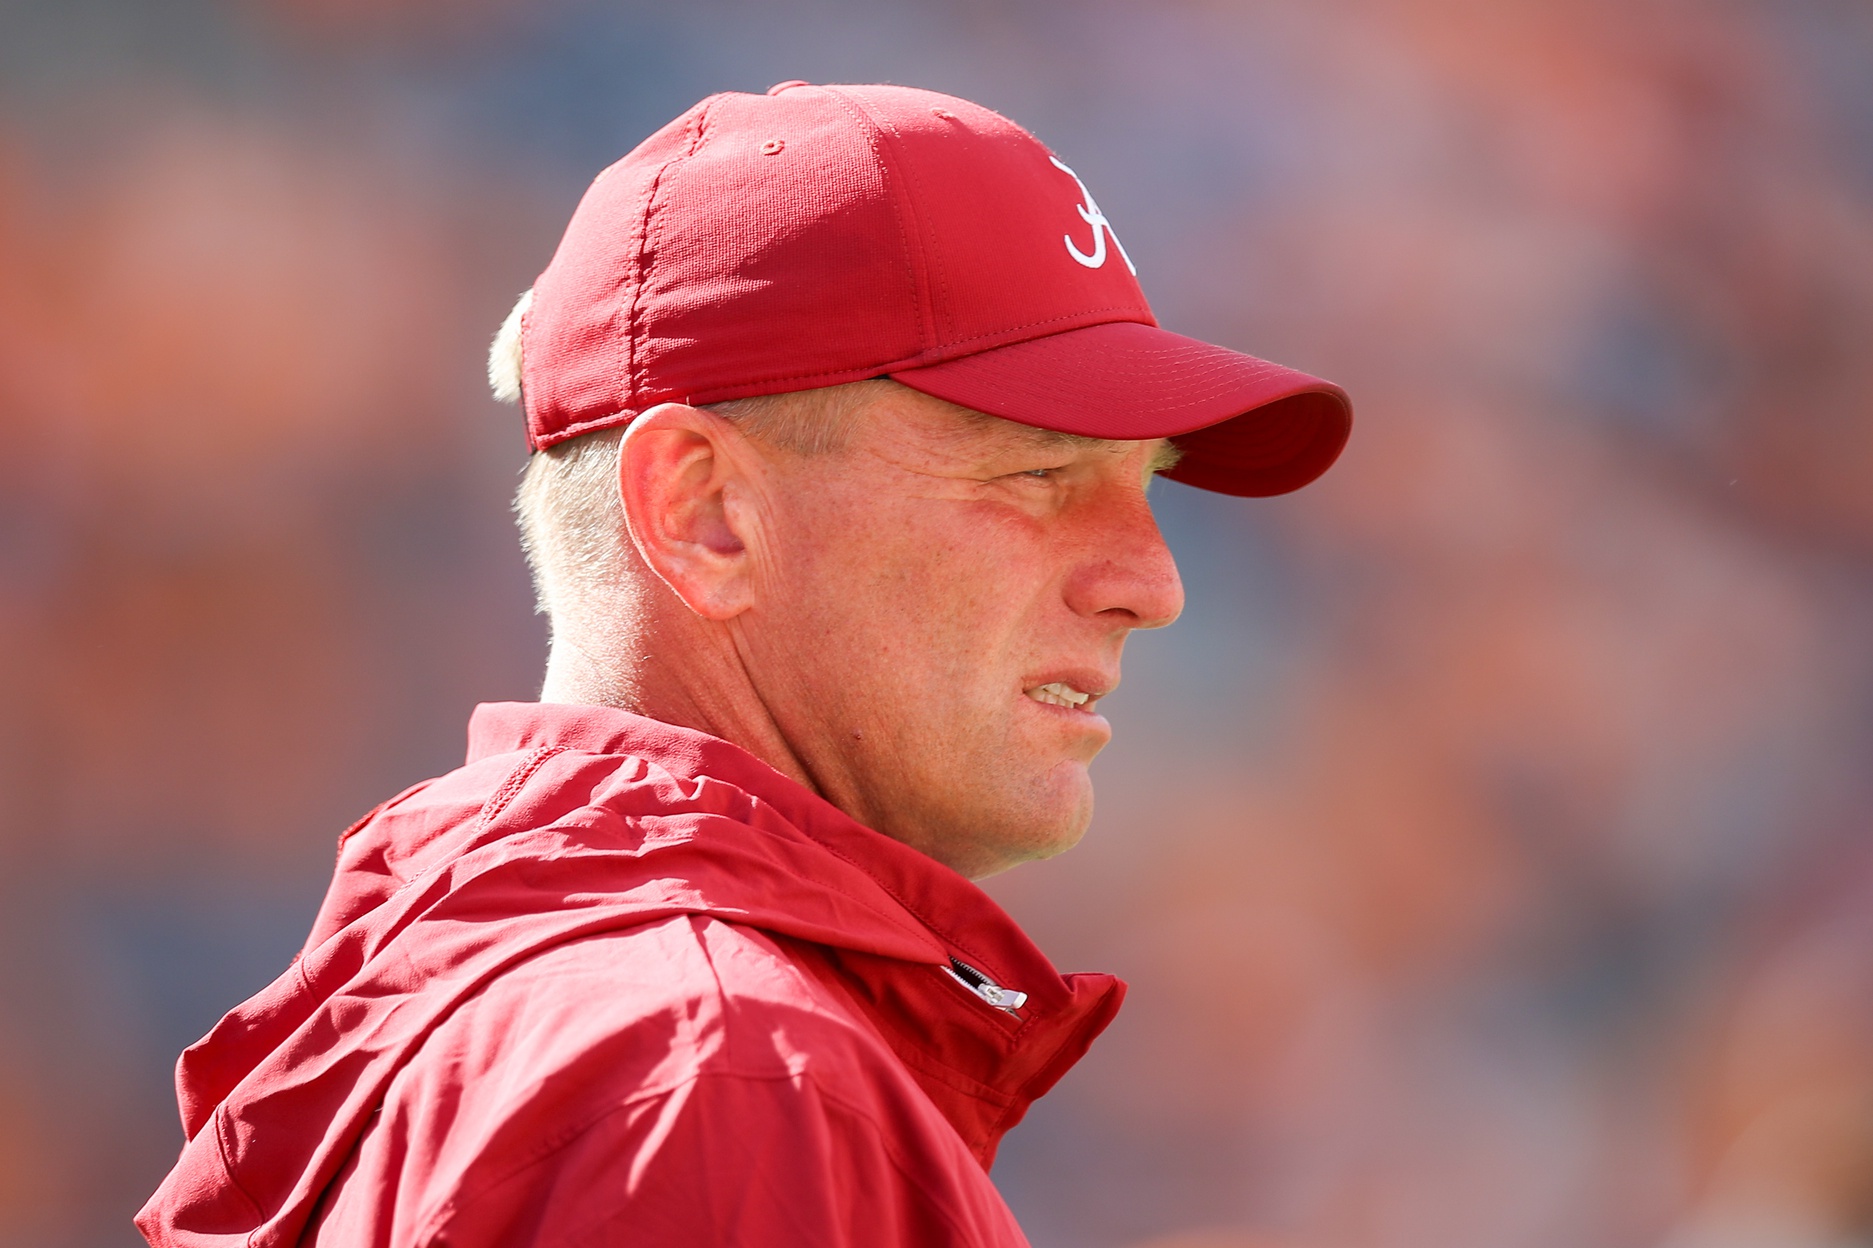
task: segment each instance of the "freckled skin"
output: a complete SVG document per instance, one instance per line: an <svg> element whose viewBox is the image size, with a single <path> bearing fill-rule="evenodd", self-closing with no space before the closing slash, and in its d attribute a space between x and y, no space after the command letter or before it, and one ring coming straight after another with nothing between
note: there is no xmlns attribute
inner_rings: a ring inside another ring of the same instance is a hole
<svg viewBox="0 0 1873 1248"><path fill-rule="evenodd" d="M1111 442L1061 437L967 411L896 385L870 405L844 449L811 457L765 448L700 421L713 446L710 470L680 452L681 433L649 439L637 449L656 448L634 475L628 438L623 490L639 551L688 609L691 621L663 612L655 670L638 679L648 710L736 741L811 786L855 818L975 878L1070 848L1087 829L1093 802L1088 766L1112 733L1094 707L1046 706L1026 691L1055 680L1099 696L1117 684L1122 643L1132 629L1167 625L1182 608L1182 585L1146 501L1146 488L1166 451L1161 441ZM660 548L660 526L712 549L702 570ZM695 484L679 499L657 494L651 473L670 473L673 459ZM709 415L682 408L662 419L677 427Z"/></svg>

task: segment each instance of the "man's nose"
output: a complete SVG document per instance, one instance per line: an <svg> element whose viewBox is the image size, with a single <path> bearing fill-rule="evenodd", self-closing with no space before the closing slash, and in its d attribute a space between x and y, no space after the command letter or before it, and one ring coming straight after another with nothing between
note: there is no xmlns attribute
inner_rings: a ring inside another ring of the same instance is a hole
<svg viewBox="0 0 1873 1248"><path fill-rule="evenodd" d="M1160 628L1173 622L1183 610L1184 591L1174 559L1141 491L1128 498L1104 498L1086 531L1081 564L1068 584L1068 605L1079 614L1101 616L1130 628Z"/></svg>

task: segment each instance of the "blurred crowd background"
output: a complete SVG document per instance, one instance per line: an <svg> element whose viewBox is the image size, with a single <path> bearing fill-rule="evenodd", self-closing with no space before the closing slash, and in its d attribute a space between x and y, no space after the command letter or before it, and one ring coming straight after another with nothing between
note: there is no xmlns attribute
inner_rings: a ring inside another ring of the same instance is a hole
<svg viewBox="0 0 1873 1248"><path fill-rule="evenodd" d="M458 762L472 704L534 694L545 650L506 510L525 453L516 414L485 396L484 347L594 173L703 94L788 80L908 82L976 98L1033 128L1095 188L1166 325L1336 378L1355 394L1359 422L1342 465L1299 496L1244 502L1162 485L1158 507L1190 591L1183 622L1132 643L1094 829L1081 849L990 884L1064 968L1115 970L1133 984L1128 1008L1092 1055L1009 1139L995 1176L1039 1248L1846 1248L1873 1239L1873 7L1843 0L0 0L0 1246L115 1247L182 1142L168 1077L177 1052L286 965L318 904L337 831L385 795Z"/></svg>

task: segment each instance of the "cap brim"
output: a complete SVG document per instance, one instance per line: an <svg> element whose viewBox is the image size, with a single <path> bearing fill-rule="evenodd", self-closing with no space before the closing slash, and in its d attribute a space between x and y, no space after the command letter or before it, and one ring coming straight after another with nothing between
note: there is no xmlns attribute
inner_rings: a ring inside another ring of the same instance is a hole
<svg viewBox="0 0 1873 1248"><path fill-rule="evenodd" d="M1345 392L1332 383L1260 359L1138 322L1099 324L992 349L942 363L890 374L900 383L949 402L1017 422L1056 431L1117 440L1171 438L1184 457L1163 475L1205 489L1236 496L1271 496L1293 491L1318 477L1336 460L1350 433L1351 408Z"/></svg>

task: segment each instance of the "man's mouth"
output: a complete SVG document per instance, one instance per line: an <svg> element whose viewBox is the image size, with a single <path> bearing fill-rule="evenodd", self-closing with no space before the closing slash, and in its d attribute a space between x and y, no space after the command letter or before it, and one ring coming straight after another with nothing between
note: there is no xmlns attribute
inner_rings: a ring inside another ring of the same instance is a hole
<svg viewBox="0 0 1873 1248"><path fill-rule="evenodd" d="M1052 682L1026 690L1026 695L1033 700L1047 704L1070 708L1080 708L1091 700L1092 695L1063 682Z"/></svg>

